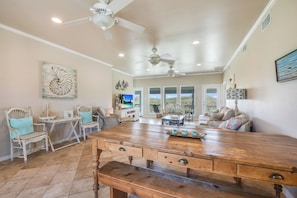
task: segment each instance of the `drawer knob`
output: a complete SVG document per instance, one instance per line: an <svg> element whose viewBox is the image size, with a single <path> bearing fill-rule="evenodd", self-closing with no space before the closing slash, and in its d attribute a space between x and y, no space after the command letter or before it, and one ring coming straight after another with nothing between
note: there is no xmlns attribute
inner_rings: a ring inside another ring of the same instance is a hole
<svg viewBox="0 0 297 198"><path fill-rule="evenodd" d="M119 151L121 151L125 152L127 150L125 148L121 147L120 146Z"/></svg>
<svg viewBox="0 0 297 198"><path fill-rule="evenodd" d="M178 162L185 165L188 164L188 160L184 158L182 158L178 160Z"/></svg>
<svg viewBox="0 0 297 198"><path fill-rule="evenodd" d="M275 173L271 173L269 176L269 178L279 180L284 180L284 178L281 174Z"/></svg>

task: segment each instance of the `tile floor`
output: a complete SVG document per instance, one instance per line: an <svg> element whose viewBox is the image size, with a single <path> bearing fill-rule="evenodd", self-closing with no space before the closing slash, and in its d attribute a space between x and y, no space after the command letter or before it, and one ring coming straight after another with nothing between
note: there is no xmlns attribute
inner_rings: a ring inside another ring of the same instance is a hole
<svg viewBox="0 0 297 198"><path fill-rule="evenodd" d="M24 164L23 159L17 158L12 162L9 160L0 162L0 198L70 198L93 197L92 184L93 186L92 173L92 166L91 143L90 138L86 142L82 142L73 146L69 147L53 152L45 153L45 151L39 151L33 154L29 155L27 164ZM248 190L250 186L256 187L257 191L266 197L273 197L274 194L272 185L262 182L254 182L243 180L244 188ZM104 164L111 160L116 160L128 163L128 158L124 156L117 156L107 152L103 152L101 155L101 164ZM173 171L176 173L183 175L185 170L178 169L160 164L154 163L154 167L160 171ZM207 178L211 181L222 181L222 177L219 178L210 174L200 173L192 173L201 178ZM99 194L99 198L109 198L109 187L102 185ZM140 122L144 122L154 124L160 124L161 120L151 119L140 119ZM145 161L142 159L134 159L133 164L141 166L145 166ZM224 182L230 183L234 183L233 178L223 178ZM196 124L193 122L186 122L186 124Z"/></svg>

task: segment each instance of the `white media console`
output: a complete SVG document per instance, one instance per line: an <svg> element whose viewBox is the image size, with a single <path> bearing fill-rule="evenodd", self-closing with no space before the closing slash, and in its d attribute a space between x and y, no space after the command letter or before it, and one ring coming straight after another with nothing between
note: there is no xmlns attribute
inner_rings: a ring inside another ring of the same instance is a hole
<svg viewBox="0 0 297 198"><path fill-rule="evenodd" d="M126 119L130 119L134 121L140 120L139 119L139 109L137 108L125 108L127 109L122 109L120 110L116 109L115 112L115 114L119 116L121 120L122 119L124 120Z"/></svg>

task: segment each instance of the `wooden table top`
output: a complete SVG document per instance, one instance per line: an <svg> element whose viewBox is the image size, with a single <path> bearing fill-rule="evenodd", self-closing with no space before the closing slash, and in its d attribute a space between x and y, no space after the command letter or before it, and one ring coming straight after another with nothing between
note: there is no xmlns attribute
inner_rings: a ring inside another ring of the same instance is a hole
<svg viewBox="0 0 297 198"><path fill-rule="evenodd" d="M166 126L146 124L134 122L129 123L123 123L118 126L99 132L91 134L90 137L97 139L104 139L105 142L115 143L134 147L155 149L169 153L194 157L209 159L222 159L241 164L247 164L255 166L273 168L277 170L285 170L293 173L297 173L297 139L282 135L277 135L252 132L223 131L214 129L195 127L188 127L182 126L177 128L182 129L186 128L206 132L207 134L203 139L199 139L171 136L167 134L167 130L171 130L174 126Z"/></svg>

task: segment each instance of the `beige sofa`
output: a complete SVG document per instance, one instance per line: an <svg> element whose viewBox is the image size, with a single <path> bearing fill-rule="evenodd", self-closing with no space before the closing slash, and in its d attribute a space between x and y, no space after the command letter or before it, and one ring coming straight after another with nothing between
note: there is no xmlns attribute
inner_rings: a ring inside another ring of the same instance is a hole
<svg viewBox="0 0 297 198"><path fill-rule="evenodd" d="M245 132L250 132L252 127L252 122L247 115L243 113L239 113L238 115L235 115L235 111L232 109L227 107L223 107L213 112L204 114L199 116L199 122L198 120L199 125L202 125L211 127L216 128L220 128L226 130L233 130Z"/></svg>

